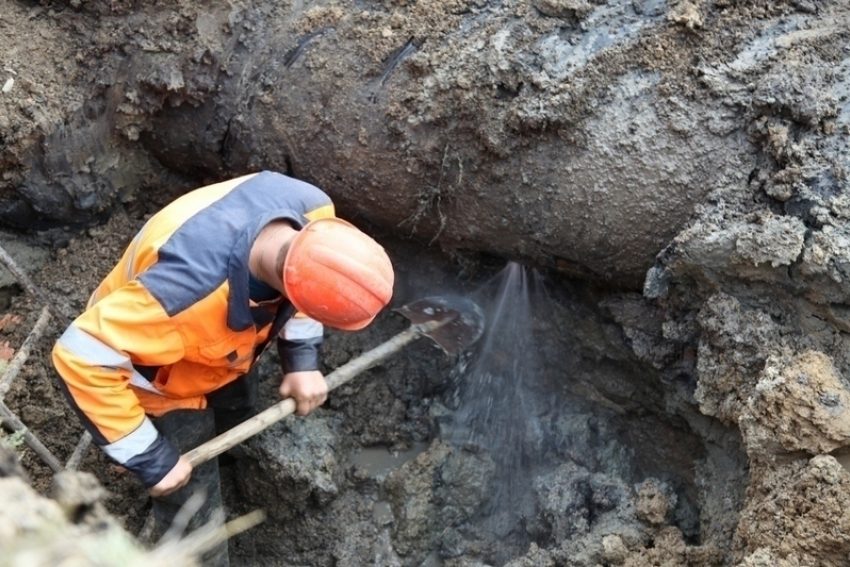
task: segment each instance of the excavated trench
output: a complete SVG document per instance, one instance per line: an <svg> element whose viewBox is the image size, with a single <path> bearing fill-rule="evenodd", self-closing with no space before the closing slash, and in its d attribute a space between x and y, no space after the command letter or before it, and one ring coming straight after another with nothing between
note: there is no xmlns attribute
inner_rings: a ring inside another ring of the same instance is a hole
<svg viewBox="0 0 850 567"><path fill-rule="evenodd" d="M232 502L241 511L263 505L273 520L236 540L235 548L265 564L284 558L293 564L443 565L446 560L475 560L498 566L524 555L532 541L542 548L563 547L562 554L599 557L603 537L615 535L630 547L647 541L654 526L678 526L685 542L701 543L701 522L715 524L700 508L712 496L706 469L722 477L726 503L740 509L747 480L746 461L734 432L719 441L729 462L710 462L710 450L685 420L665 415L663 387L647 384L651 375L627 356L618 361L612 353L626 353L623 332L601 313L594 313L580 297L567 297L560 288L534 294L514 281L520 268L489 274L495 281L482 286L480 280L460 286L449 262L429 256L427 273L400 260L400 269L415 286L395 299L400 303L425 293L465 291L486 306L488 326L480 344L455 362L432 345L419 343L331 397L331 411L304 422L284 424L248 443L235 475L238 488ZM343 337L331 336L325 352L331 361L342 362L353 353ZM399 316L387 315L377 326L382 334L406 324Z"/></svg>
<svg viewBox="0 0 850 567"><path fill-rule="evenodd" d="M601 561L613 564L644 547L664 547L654 539L665 530L674 530L679 544L702 549L708 538L712 547L701 555L720 562L731 552L735 516L744 505L748 463L737 431L700 414L693 405L695 361L686 360L666 378L634 355L632 341L658 339L660 320L638 295L604 291L570 281L555 272L541 272L483 255L463 265L421 243L384 238L400 280L392 305L397 307L424 296L460 294L474 299L486 312L486 334L459 357L448 356L432 343L422 340L332 393L326 406L309 418L288 420L244 443L236 452L237 464L222 470L225 501L231 519L260 508L268 514L267 522L230 540L231 565L506 565L528 554L544 555L557 564L594 565ZM95 284L97 272L79 269L89 261L105 270L144 216L117 215L104 227L72 239L69 248L35 274L38 282L55 292L63 288L70 306L79 308L87 298L81 290ZM38 389L14 389L13 405L61 456L69 452L81 429L71 421L57 425L51 416L68 415L54 384L46 346L35 364ZM92 450L81 469L94 472L112 494L104 503L133 534L139 534L150 506L136 482L114 472L101 454ZM329 333L322 353L327 372L407 327L406 319L390 311L361 333ZM262 406L275 402L279 369L273 353L262 359ZM36 486L46 487L49 477L30 454L23 460ZM26 313L27 302L18 294L11 299L11 312ZM618 317L643 330L629 338Z"/></svg>
<svg viewBox="0 0 850 567"><path fill-rule="evenodd" d="M393 307L430 295L457 294L476 299L487 315L487 332L475 347L453 358L422 340L336 391L313 417L285 421L242 445L222 477L230 517L263 508L268 520L230 541L234 565L569 566L844 565L850 553L850 476L843 466L850 446L850 216L848 176L850 12L845 2L686 0L454 0L189 3L76 0L66 2L4 0L0 28L11 40L0 45L0 222L10 231L0 239L51 297L76 313L145 219L177 195L201 184L264 168L285 172L325 188L345 217L384 243L398 271ZM59 395L48 356L54 328L5 400L60 458L69 456L81 431ZM150 505L139 485L92 450L83 464L112 495L103 502L131 534L140 534ZM389 309L362 333L328 333L323 352L326 372L407 327L405 319ZM24 549L37 523L13 508L0 511L0 548ZM0 325L11 347L21 343L41 306L10 291L7 311L21 320ZM34 487L46 493L51 475L24 449L22 462ZM261 360L264 404L275 400L276 362L271 354ZM87 502L71 516L71 528L97 536Z"/></svg>

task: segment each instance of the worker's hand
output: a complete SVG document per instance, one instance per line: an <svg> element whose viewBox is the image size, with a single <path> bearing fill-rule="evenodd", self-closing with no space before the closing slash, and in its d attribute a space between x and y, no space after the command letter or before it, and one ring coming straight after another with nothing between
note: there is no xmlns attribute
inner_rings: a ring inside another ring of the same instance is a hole
<svg viewBox="0 0 850 567"><path fill-rule="evenodd" d="M192 466L184 456L180 456L176 464L159 483L148 489L149 494L154 497L160 497L165 496L181 488L187 484L191 476Z"/></svg>
<svg viewBox="0 0 850 567"><path fill-rule="evenodd" d="M317 371L302 371L286 373L279 389L281 399L292 397L297 404L296 415L307 415L320 406L327 399L328 386L321 372Z"/></svg>

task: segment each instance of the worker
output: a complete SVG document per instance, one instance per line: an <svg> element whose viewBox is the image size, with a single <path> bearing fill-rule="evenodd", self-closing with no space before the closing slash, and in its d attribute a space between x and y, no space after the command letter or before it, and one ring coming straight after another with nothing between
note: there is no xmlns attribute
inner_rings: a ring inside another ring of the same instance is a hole
<svg viewBox="0 0 850 567"><path fill-rule="evenodd" d="M193 526L208 520L221 503L216 460L201 465L195 470L181 454L253 415L256 398L255 372L249 372L268 343L275 337L283 375L278 394L295 399L298 415L308 415L325 401L328 389L318 363L324 325L343 330L358 330L368 325L391 298L394 275L388 255L372 238L336 216L330 198L318 188L275 172L262 172L197 189L182 196L149 219L129 245L122 258L94 292L87 307L57 341L52 354L64 394L97 444L119 465L135 474L154 498L154 513L161 532L188 498L199 489L206 491L207 503ZM226 564L226 549L217 564Z"/></svg>

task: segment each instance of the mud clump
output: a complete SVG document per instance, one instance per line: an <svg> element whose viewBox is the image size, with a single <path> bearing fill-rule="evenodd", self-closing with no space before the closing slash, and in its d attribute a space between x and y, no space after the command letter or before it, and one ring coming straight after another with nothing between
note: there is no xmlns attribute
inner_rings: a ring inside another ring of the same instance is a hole
<svg viewBox="0 0 850 567"><path fill-rule="evenodd" d="M324 507L340 493L341 467L336 454L339 450L337 439L323 419L295 420L277 424L250 441L244 446L245 458L239 460L240 471L237 475L242 492L250 499L257 502L269 501L268 511L276 521L290 521L304 514L308 507Z"/></svg>
<svg viewBox="0 0 850 567"><path fill-rule="evenodd" d="M840 565L847 561L848 547L843 535L850 526L850 515L847 510L850 475L833 457L822 455L808 460L801 460L783 465L759 466L752 472L753 482L749 491L748 503L742 511L737 533L737 540L748 556L749 564L756 564L757 559L766 557L792 565L820 564Z"/></svg>
<svg viewBox="0 0 850 567"><path fill-rule="evenodd" d="M773 359L766 361L764 375L756 385L755 391L748 401L748 408L742 413L740 424L750 455L804 452L813 455L823 455L850 444L850 413L848 409L850 394L841 382L829 357L822 353L807 351L785 361Z"/></svg>
<svg viewBox="0 0 850 567"><path fill-rule="evenodd" d="M395 519L393 539L397 552L406 559L405 564L419 564L436 546L439 536L454 524L467 522L485 504L489 496L490 479L493 474L493 463L487 457L463 451L454 451L447 445L435 442L430 449L411 462L390 474L386 484L388 500L393 509Z"/></svg>
<svg viewBox="0 0 850 567"><path fill-rule="evenodd" d="M533 6L543 14L550 17L556 17L570 19L581 19L587 16L592 11L593 7L590 3L583 0L538 0L533 2Z"/></svg>
<svg viewBox="0 0 850 567"><path fill-rule="evenodd" d="M671 492L667 486L651 480L648 480L641 484L638 490L637 517L642 521L650 525L662 525L667 519L669 514L675 508L676 500L675 494Z"/></svg>

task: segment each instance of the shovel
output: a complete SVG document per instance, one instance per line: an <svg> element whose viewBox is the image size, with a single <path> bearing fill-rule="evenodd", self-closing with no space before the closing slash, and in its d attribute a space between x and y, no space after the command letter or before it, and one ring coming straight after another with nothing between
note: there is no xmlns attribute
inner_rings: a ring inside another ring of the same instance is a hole
<svg viewBox="0 0 850 567"><path fill-rule="evenodd" d="M343 365L325 377L330 392L386 358L421 336L428 336L449 354L455 354L477 341L483 332L484 318L482 311L473 301L462 298L428 297L406 305L396 310L412 322L412 326L380 345ZM235 427L183 455L194 467L224 452L296 411L296 402L288 397Z"/></svg>

